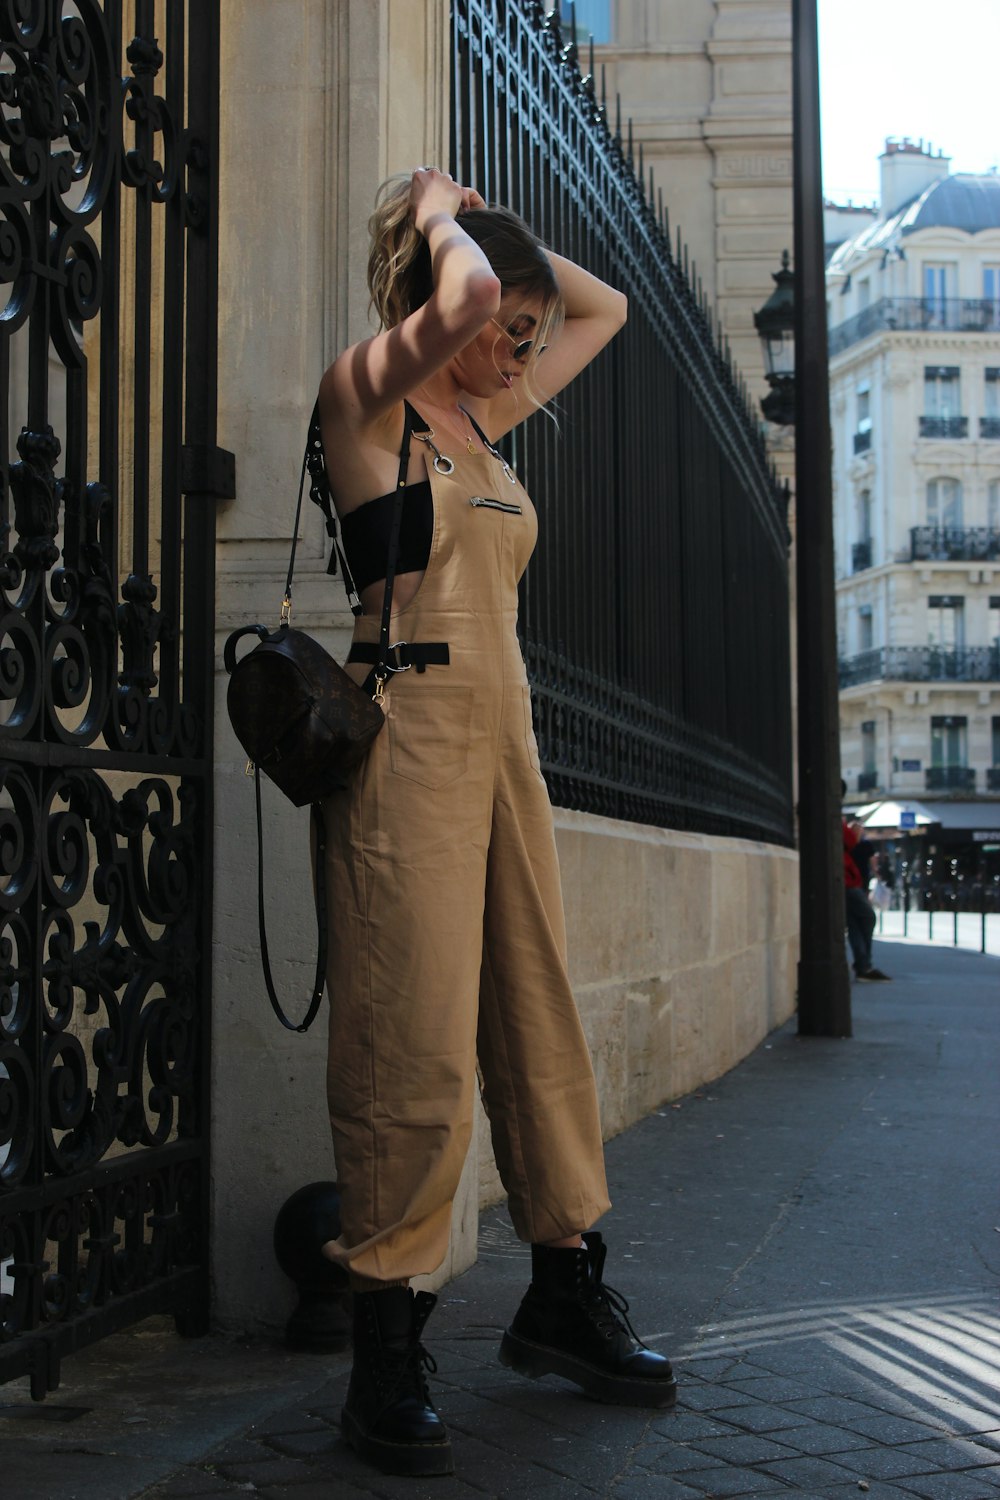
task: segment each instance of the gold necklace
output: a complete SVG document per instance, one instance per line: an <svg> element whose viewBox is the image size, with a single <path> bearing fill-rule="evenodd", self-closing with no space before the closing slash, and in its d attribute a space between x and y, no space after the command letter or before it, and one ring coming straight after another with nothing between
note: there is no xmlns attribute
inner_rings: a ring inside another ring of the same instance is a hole
<svg viewBox="0 0 1000 1500"><path fill-rule="evenodd" d="M461 414L465 428L466 434L466 443L467 451L474 456L478 451L474 444L471 427L469 421L468 415L465 410L461 405L457 405L457 411Z"/></svg>

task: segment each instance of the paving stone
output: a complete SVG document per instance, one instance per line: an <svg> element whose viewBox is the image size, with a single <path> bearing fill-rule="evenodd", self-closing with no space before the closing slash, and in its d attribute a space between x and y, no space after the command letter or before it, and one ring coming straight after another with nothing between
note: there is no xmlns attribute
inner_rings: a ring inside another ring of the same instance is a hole
<svg viewBox="0 0 1000 1500"><path fill-rule="evenodd" d="M268 1439L269 1446L278 1452L287 1456L307 1458L314 1455L327 1454L341 1443L339 1431L326 1427L304 1432L282 1434L273 1436Z"/></svg>
<svg viewBox="0 0 1000 1500"><path fill-rule="evenodd" d="M703 1411L755 1404L749 1395L726 1386L708 1383L684 1389L678 1395L678 1408Z"/></svg>
<svg viewBox="0 0 1000 1500"><path fill-rule="evenodd" d="M703 1492L692 1488L681 1482L661 1475L653 1476L632 1471L613 1484L607 1495L610 1500L703 1500Z"/></svg>
<svg viewBox="0 0 1000 1500"><path fill-rule="evenodd" d="M259 1497L263 1500L375 1500L379 1491L368 1487L361 1489L339 1475L324 1477L315 1476L304 1483L243 1492L255 1500ZM439 1500L458 1500L459 1495L465 1500L482 1500L481 1494L464 1487L460 1492L452 1489L434 1491ZM420 1496L415 1490L410 1500L431 1500L431 1491L425 1488ZM227 1492L231 1500L241 1500L240 1493L231 1489Z"/></svg>
<svg viewBox="0 0 1000 1500"><path fill-rule="evenodd" d="M644 1447L636 1456L636 1463L657 1474L673 1474L684 1480L686 1475L701 1469L716 1468L716 1461L698 1450L685 1444L674 1444L667 1442L660 1445L658 1449Z"/></svg>
<svg viewBox="0 0 1000 1500"><path fill-rule="evenodd" d="M898 1500L904 1496L911 1500L914 1495L913 1491L905 1487L905 1481L898 1485L889 1482L877 1481L871 1482L867 1491L860 1491L856 1479L845 1485L836 1485L822 1489L822 1500Z"/></svg>
<svg viewBox="0 0 1000 1500"><path fill-rule="evenodd" d="M268 1458L245 1462L219 1462L218 1467L224 1477L253 1485L258 1488L305 1481L311 1477L312 1472L308 1464L298 1459L284 1457L272 1453Z"/></svg>
<svg viewBox="0 0 1000 1500"><path fill-rule="evenodd" d="M823 1458L813 1456L768 1462L764 1466L767 1472L798 1488L802 1493L806 1494L843 1480L846 1470L838 1464Z"/></svg>
<svg viewBox="0 0 1000 1500"><path fill-rule="evenodd" d="M853 1449L869 1448L870 1439L862 1435L849 1432L845 1429L825 1424L811 1423L807 1425L780 1429L778 1440L802 1454L815 1455L838 1455Z"/></svg>
<svg viewBox="0 0 1000 1500"><path fill-rule="evenodd" d="M733 1426L756 1433L776 1432L811 1425L811 1418L801 1413L788 1411L781 1407L765 1404L757 1405L743 1406L730 1410L728 1419Z"/></svg>
<svg viewBox="0 0 1000 1500"><path fill-rule="evenodd" d="M868 1417L862 1416L851 1421L850 1426L852 1430L865 1434L881 1444L898 1445L915 1442L923 1438L931 1438L938 1435L934 1426L907 1418L887 1414Z"/></svg>
<svg viewBox="0 0 1000 1500"><path fill-rule="evenodd" d="M713 1355L702 1358L694 1357L675 1364L679 1382L694 1377L709 1381L723 1378L737 1365L738 1360L731 1355L718 1356Z"/></svg>
<svg viewBox="0 0 1000 1500"><path fill-rule="evenodd" d="M1000 1464L1000 1455L990 1447L968 1439L956 1438L936 1438L925 1441L906 1444L900 1451L922 1462L926 1460L928 1468L964 1469L980 1465L986 1466Z"/></svg>
<svg viewBox="0 0 1000 1500"><path fill-rule="evenodd" d="M755 1401L778 1402L788 1402L818 1397L826 1394L824 1390L812 1384L782 1375L762 1374L753 1378L730 1379L729 1387L748 1395Z"/></svg>
<svg viewBox="0 0 1000 1500"><path fill-rule="evenodd" d="M746 1495L758 1495L774 1489L774 1476L749 1469L734 1467L712 1468L681 1476L681 1482L689 1485L700 1494L721 1500Z"/></svg>
<svg viewBox="0 0 1000 1500"><path fill-rule="evenodd" d="M266 1418L254 1423L248 1431L247 1437L260 1438L311 1431L330 1430L334 1415L332 1411L324 1418L299 1408L294 1408L277 1412Z"/></svg>
<svg viewBox="0 0 1000 1500"><path fill-rule="evenodd" d="M850 1451L841 1451L836 1454L836 1462L866 1478L875 1477L887 1480L892 1480L920 1473L933 1473L937 1469L932 1459L915 1457L905 1449L879 1446L868 1446Z"/></svg>
<svg viewBox="0 0 1000 1500"><path fill-rule="evenodd" d="M837 1395L829 1395L824 1397L793 1401L786 1404L786 1409L823 1422L852 1429L856 1428L858 1422L880 1416L879 1412L871 1405Z"/></svg>
<svg viewBox="0 0 1000 1500"><path fill-rule="evenodd" d="M906 1481L913 1493L925 1500L991 1500L996 1488L988 1486L982 1475L974 1471L963 1473L943 1473L910 1478Z"/></svg>
<svg viewBox="0 0 1000 1500"><path fill-rule="evenodd" d="M751 1465L779 1459L796 1457L795 1451L787 1446L772 1439L750 1434L738 1435L728 1435L716 1438L697 1439L691 1444L694 1448L705 1453L719 1463L729 1463L737 1465Z"/></svg>
<svg viewBox="0 0 1000 1500"><path fill-rule="evenodd" d="M675 1443L689 1443L702 1438L722 1437L728 1435L736 1435L736 1429L727 1423L694 1412L684 1411L677 1411L672 1414L660 1416L650 1423L650 1434L654 1433Z"/></svg>

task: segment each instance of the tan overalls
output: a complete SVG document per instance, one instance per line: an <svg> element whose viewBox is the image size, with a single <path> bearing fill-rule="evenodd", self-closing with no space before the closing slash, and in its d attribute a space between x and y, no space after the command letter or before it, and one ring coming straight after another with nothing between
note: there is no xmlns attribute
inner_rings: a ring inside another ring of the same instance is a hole
<svg viewBox="0 0 1000 1500"><path fill-rule="evenodd" d="M435 524L426 574L413 601L393 614L393 641L449 643L450 662L389 677L386 726L346 790L326 800L331 1017L328 1080L329 1107L342 1200L342 1236L328 1251L359 1278L393 1282L437 1269L448 1249L451 1211L471 1136L477 1056L498 1166L516 1233L526 1242L560 1238L590 1226L609 1207L592 1065L567 976L565 927L550 802L540 773L525 668L516 634L518 583L536 542L537 519L528 495L496 456L452 443L441 449L455 464L448 477L428 466ZM356 620L355 641L378 641L379 618L365 615ZM371 669L356 662L347 668L360 683ZM409 475L419 473L421 451L415 442Z"/></svg>

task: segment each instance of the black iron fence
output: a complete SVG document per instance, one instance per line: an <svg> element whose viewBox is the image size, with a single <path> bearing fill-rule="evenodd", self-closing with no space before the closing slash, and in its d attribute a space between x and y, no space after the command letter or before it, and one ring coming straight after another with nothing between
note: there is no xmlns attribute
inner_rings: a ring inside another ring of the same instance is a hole
<svg viewBox="0 0 1000 1500"><path fill-rule="evenodd" d="M488 197L520 210L546 242L630 295L629 325L609 349L558 401L558 427L541 417L514 433L510 453L540 511L539 553L524 582L521 617L541 759L556 804L653 824L788 843L792 840L789 622L785 504L740 378L716 339L697 275L681 245L672 249L666 215L618 126L612 133L590 69L582 74L575 44L536 0L454 0L453 171Z"/></svg>

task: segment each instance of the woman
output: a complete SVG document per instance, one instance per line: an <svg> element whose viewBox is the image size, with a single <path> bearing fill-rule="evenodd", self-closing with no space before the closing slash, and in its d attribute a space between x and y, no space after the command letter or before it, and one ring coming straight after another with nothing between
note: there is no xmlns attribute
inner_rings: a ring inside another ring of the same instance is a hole
<svg viewBox="0 0 1000 1500"><path fill-rule="evenodd" d="M319 400L324 449L347 559L362 606L347 667L359 682L370 679L379 634L391 513L398 484L406 486L393 607L393 670L384 689L387 725L348 788L327 801L331 1022L328 1086L342 1205L343 1235L325 1250L348 1270L355 1297L355 1362L343 1415L343 1433L361 1455L388 1473L451 1473L451 1447L423 1380L421 1331L436 1299L410 1290L409 1278L440 1266L447 1250L451 1211L471 1133L477 1056L498 1165L516 1232L532 1246L532 1283L500 1349L502 1361L531 1375L559 1372L600 1399L649 1406L671 1405L676 1389L668 1360L642 1347L614 1311L601 1280L605 1247L587 1228L608 1208L593 1071L566 974L565 934L550 805L538 763L525 670L516 635L517 589L538 531L531 502L492 444L554 396L592 360L625 322L627 299L580 268L542 248L521 219L427 167L383 185L372 221L369 285L383 331L343 352L323 377Z"/></svg>

